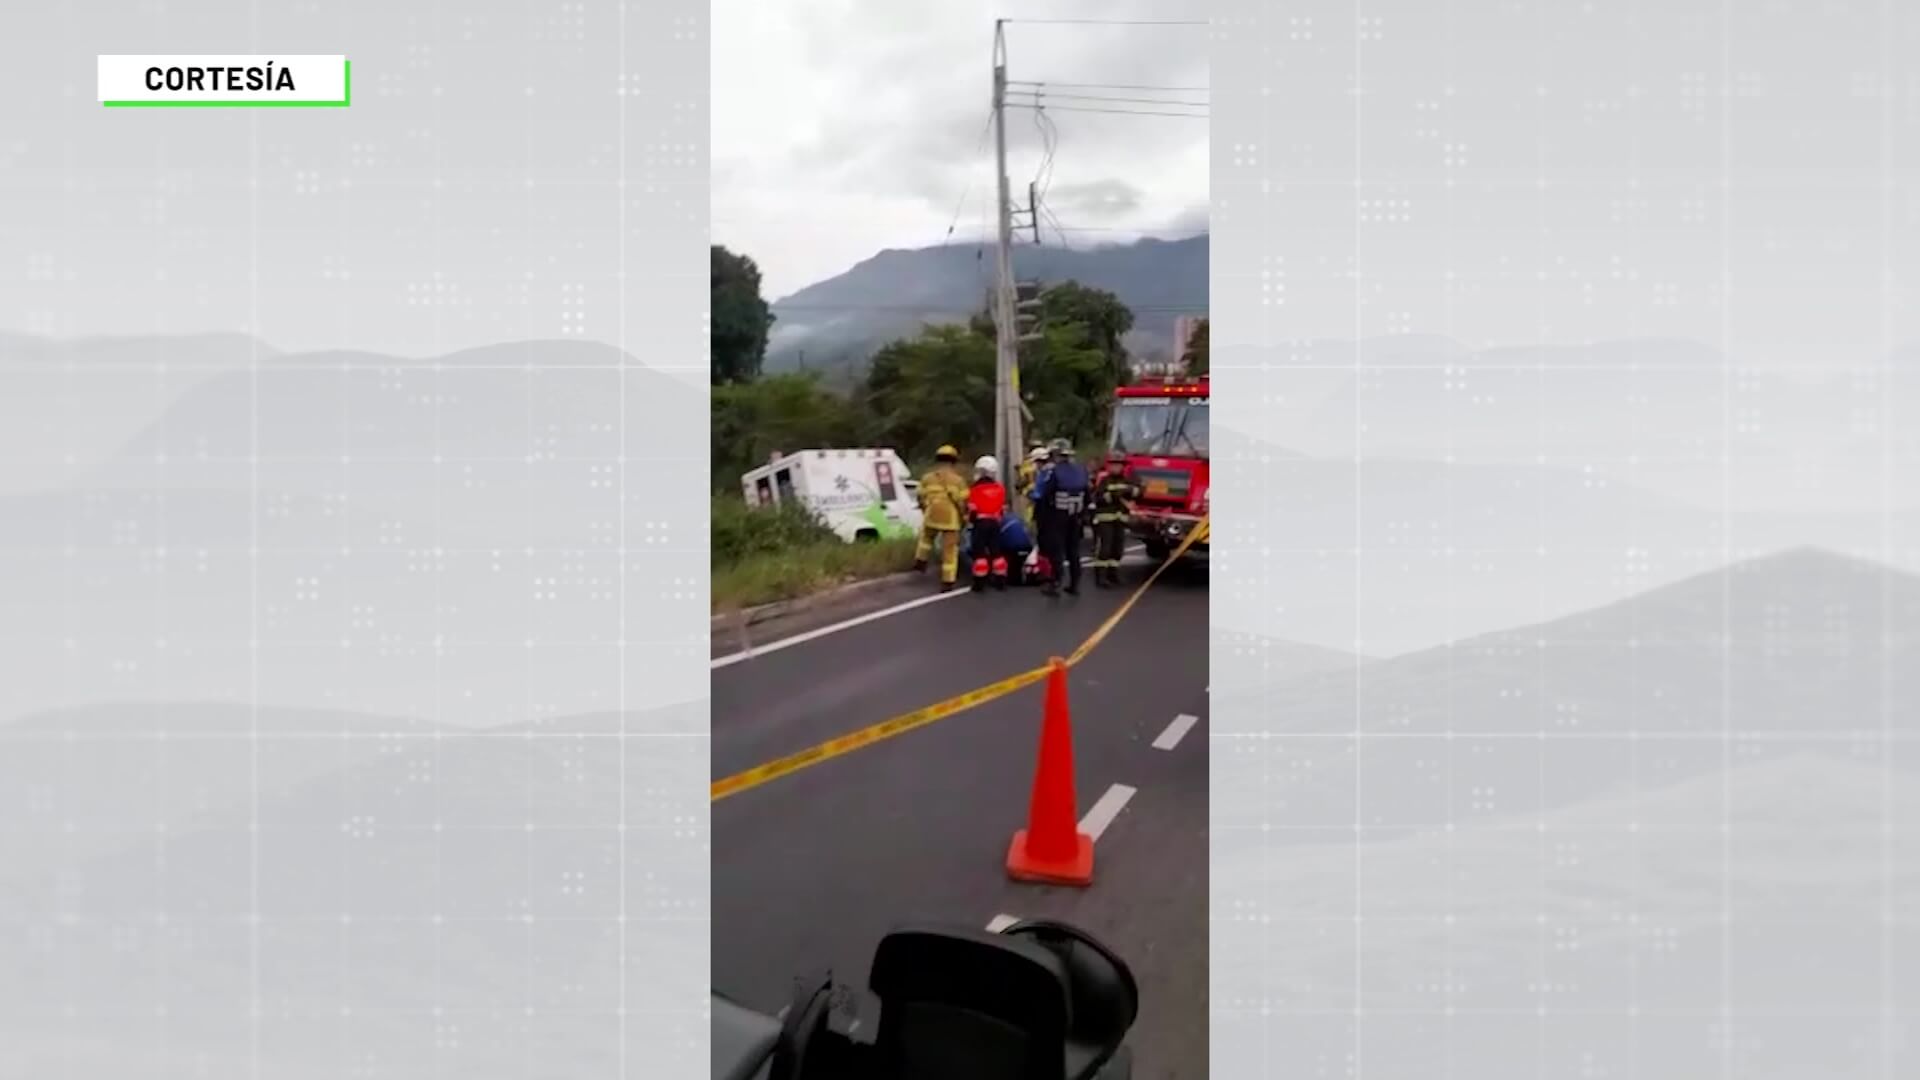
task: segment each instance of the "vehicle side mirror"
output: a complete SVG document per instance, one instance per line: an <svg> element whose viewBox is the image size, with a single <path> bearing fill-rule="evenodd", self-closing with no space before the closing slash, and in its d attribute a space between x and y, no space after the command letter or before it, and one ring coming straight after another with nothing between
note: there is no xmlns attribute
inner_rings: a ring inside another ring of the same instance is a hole
<svg viewBox="0 0 1920 1080"><path fill-rule="evenodd" d="M1123 1042L1138 1014L1138 986L1132 971L1120 956L1086 932L1074 926L1050 920L1034 919L1014 923L1000 932L1007 937L1034 942L1060 958L1068 980L1071 1015L1067 1037L1067 1075L1070 1080L1088 1080L1101 1075L1109 1062L1122 1052Z"/></svg>
<svg viewBox="0 0 1920 1080"><path fill-rule="evenodd" d="M1070 1056L1067 1042L1072 1008L1067 964L1056 954L1035 941L965 927L921 926L898 929L881 941L872 964L868 985L881 1001L878 1039L879 1075L891 1080L1062 1080Z"/></svg>

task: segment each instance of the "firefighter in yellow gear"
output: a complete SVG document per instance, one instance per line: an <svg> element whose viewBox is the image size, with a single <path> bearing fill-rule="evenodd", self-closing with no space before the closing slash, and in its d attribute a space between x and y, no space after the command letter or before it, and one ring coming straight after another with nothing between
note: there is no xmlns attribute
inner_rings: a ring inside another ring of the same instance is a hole
<svg viewBox="0 0 1920 1080"><path fill-rule="evenodd" d="M1021 513L1031 531L1034 524L1034 512L1031 500L1028 496L1033 490L1039 468L1048 459L1048 451L1044 443L1034 442L1027 456L1016 466L1016 491L1022 496Z"/></svg>
<svg viewBox="0 0 1920 1080"><path fill-rule="evenodd" d="M1131 502L1139 496L1139 489L1121 469L1108 468L1095 480L1092 503L1092 520L1096 549L1092 565L1096 587L1119 585L1119 570L1125 543L1127 522L1131 512Z"/></svg>
<svg viewBox="0 0 1920 1080"><path fill-rule="evenodd" d="M957 579L960 531L965 521L965 510L969 484L958 467L958 451L951 445L942 445L935 453L936 465L920 479L919 494L923 516L923 522L915 555L914 570L924 573L936 542L941 547L941 592L951 591Z"/></svg>

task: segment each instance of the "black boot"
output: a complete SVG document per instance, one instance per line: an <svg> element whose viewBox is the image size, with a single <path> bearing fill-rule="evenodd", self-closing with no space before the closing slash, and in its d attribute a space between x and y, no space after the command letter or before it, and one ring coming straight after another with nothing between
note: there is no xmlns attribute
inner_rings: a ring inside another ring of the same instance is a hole
<svg viewBox="0 0 1920 1080"><path fill-rule="evenodd" d="M916 559L913 564L913 572L918 573L924 573L928 567L928 561L925 559Z"/></svg>

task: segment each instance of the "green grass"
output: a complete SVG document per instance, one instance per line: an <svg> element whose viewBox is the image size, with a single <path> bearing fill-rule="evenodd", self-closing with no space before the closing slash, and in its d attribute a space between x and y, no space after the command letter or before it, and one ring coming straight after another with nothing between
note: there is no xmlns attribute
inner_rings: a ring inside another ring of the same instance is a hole
<svg viewBox="0 0 1920 1080"><path fill-rule="evenodd" d="M736 495L715 495L711 509L712 574L710 591L712 611L730 611L802 596L852 582L910 569L915 545L912 539L846 544L802 508L791 505L767 509L750 508Z"/></svg>
<svg viewBox="0 0 1920 1080"><path fill-rule="evenodd" d="M757 553L726 565L715 562L711 582L712 607L715 612L729 611L800 597L852 582L910 570L915 544L911 539L848 544L835 539L780 551Z"/></svg>

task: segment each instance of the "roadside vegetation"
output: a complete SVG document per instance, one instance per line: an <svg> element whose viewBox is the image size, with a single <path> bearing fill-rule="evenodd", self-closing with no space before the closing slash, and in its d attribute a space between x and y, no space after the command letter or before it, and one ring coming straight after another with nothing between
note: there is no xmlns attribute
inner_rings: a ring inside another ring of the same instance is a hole
<svg viewBox="0 0 1920 1080"><path fill-rule="evenodd" d="M914 544L910 539L848 544L818 522L805 508L789 505L763 509L749 508L737 494L716 494L712 501L712 609L717 612L733 611L806 595L849 582L905 571L911 568Z"/></svg>
<svg viewBox="0 0 1920 1080"><path fill-rule="evenodd" d="M832 386L817 373L763 373L763 362L774 315L760 293L760 271L750 258L717 246L712 249L711 406L713 601L716 611L787 599L850 581L905 570L912 564L912 542L844 543L800 509L766 510L747 508L737 485L741 473L765 463L772 453L812 447L891 447L920 474L942 442L957 445L966 461L987 452L992 441L995 349L992 320L984 309L964 322L925 326L918 335L882 346L850 385ZM1031 433L1047 438L1067 437L1085 452L1101 447L1115 388L1130 378L1130 360L1122 341L1135 317L1112 293L1065 281L1041 296L1040 339L1021 346L1022 391L1032 412ZM1205 321L1182 361L1196 374L1207 369Z"/></svg>

